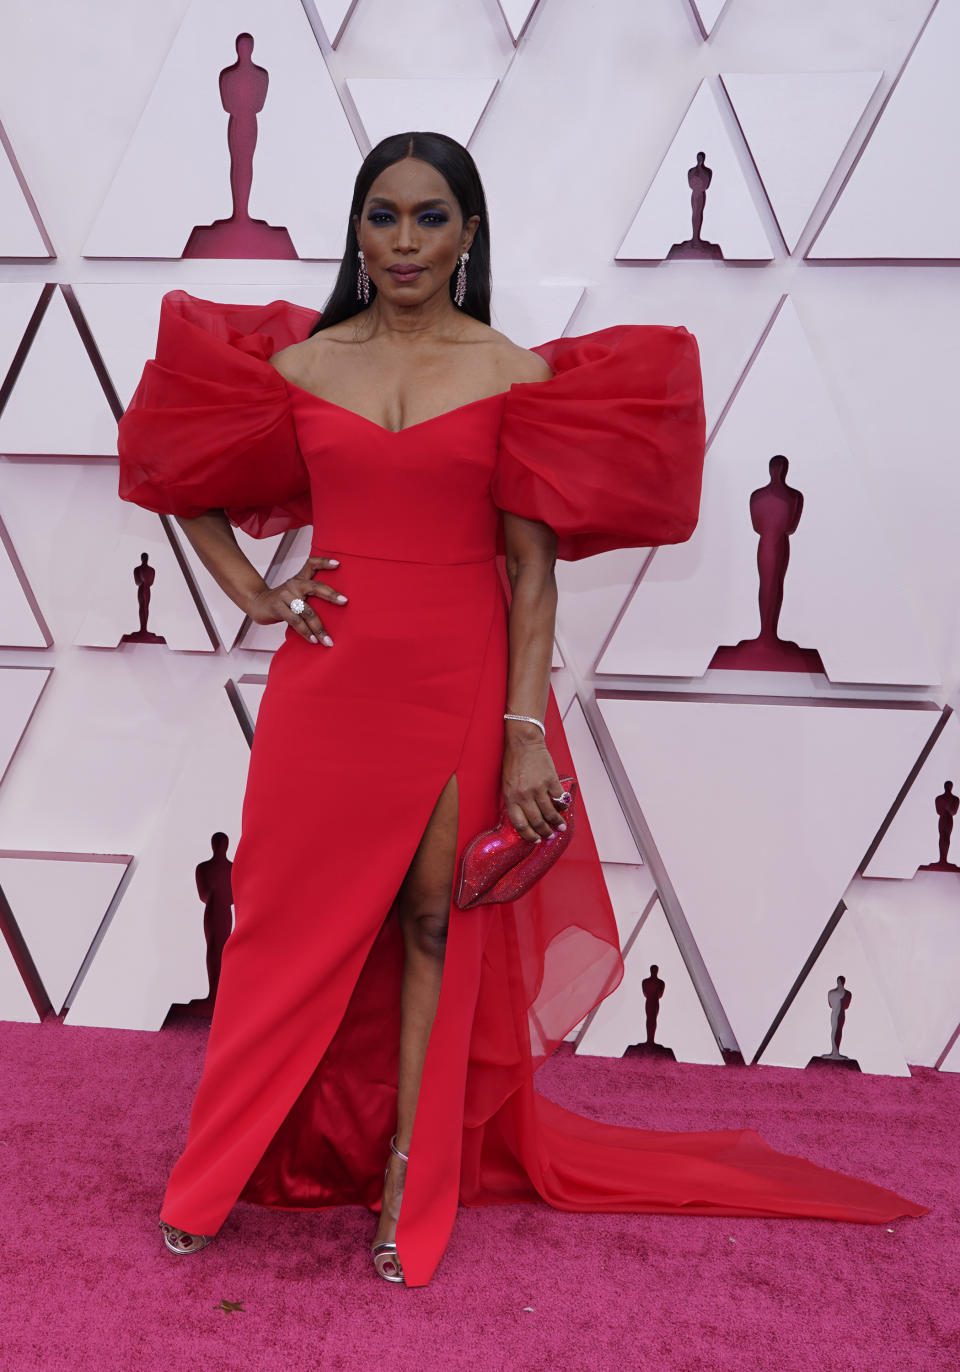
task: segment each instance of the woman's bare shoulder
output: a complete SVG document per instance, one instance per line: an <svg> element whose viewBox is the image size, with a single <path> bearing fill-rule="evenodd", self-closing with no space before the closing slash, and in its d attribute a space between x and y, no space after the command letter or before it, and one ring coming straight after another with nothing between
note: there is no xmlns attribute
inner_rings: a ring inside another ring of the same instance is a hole
<svg viewBox="0 0 960 1372"><path fill-rule="evenodd" d="M520 347L500 331L489 328L490 341L496 346L503 376L509 384L547 380L553 376L552 370L543 358L533 351Z"/></svg>

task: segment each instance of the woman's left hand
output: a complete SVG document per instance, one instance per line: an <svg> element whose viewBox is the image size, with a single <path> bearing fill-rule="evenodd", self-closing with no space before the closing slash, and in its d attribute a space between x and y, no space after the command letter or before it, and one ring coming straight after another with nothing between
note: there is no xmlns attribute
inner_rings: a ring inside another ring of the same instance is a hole
<svg viewBox="0 0 960 1372"><path fill-rule="evenodd" d="M502 786L508 818L520 835L530 841L547 837L557 829L564 830L566 826L562 811L555 806L552 799L560 798L564 790L549 752L542 741L517 740L508 742L505 749L502 770Z"/></svg>

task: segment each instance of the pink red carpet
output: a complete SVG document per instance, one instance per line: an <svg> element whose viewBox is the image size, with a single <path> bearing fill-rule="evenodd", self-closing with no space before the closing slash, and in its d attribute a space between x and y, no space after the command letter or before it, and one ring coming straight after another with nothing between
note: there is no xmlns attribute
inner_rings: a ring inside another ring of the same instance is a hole
<svg viewBox="0 0 960 1372"><path fill-rule="evenodd" d="M151 1372L175 1368L230 1372L376 1369L380 1372L620 1372L801 1372L842 1367L848 1372L955 1372L960 1365L960 1265L958 1248L960 1077L917 1068L910 1080L815 1069L704 1067L627 1059L578 1059L565 1045L538 1075L539 1088L565 1105L615 1122L663 1129L756 1128L773 1146L896 1189L934 1208L928 1216L877 1226L820 1221L563 1214L532 1205L460 1211L452 1240L429 1288L390 1287L374 1275L367 1255L374 1217L356 1207L299 1215L237 1205L213 1245L198 1255L177 1258L163 1249L155 1219L168 1170L182 1145L207 1031L204 1022L182 1022L157 1034L75 1028L50 1020L41 1026L0 1023L0 1372Z"/></svg>

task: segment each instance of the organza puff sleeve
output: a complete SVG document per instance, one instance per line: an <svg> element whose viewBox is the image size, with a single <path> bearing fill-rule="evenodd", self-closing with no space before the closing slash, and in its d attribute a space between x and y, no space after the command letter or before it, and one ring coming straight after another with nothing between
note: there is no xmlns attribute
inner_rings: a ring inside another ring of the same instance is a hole
<svg viewBox="0 0 960 1372"><path fill-rule="evenodd" d="M491 493L500 509L548 524L558 534L558 558L574 560L619 547L658 546L687 540L697 524L706 438L699 353L695 337L681 326L617 325L582 336L557 339L534 348L555 373L546 381L514 384L506 395Z"/></svg>
<svg viewBox="0 0 960 1372"><path fill-rule="evenodd" d="M162 297L155 359L147 362L136 391L118 426L119 497L155 512L193 518L213 508L223 508L231 522L258 538L311 523L308 473L300 453L285 381L267 359L280 349L305 338L318 317L317 312L279 299L262 307L206 301L175 289Z"/></svg>

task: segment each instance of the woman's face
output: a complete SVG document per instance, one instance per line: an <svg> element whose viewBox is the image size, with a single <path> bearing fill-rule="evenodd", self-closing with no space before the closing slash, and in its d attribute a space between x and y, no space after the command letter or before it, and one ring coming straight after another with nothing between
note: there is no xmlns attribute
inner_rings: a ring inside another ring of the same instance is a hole
<svg viewBox="0 0 960 1372"><path fill-rule="evenodd" d="M406 157L384 170L371 185L359 219L354 215L354 225L371 282L385 299L398 305L421 304L440 290L449 292L448 281L457 266L460 253L469 249L480 218L472 215L464 224L460 207L446 179L431 164L414 157Z"/></svg>

